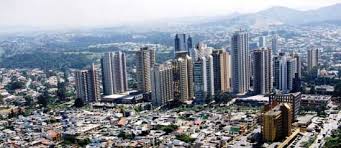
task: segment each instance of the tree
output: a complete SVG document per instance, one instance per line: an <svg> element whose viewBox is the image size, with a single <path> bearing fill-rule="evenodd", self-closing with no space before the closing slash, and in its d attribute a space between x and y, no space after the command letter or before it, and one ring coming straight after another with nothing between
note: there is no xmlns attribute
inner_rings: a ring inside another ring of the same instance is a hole
<svg viewBox="0 0 341 148"><path fill-rule="evenodd" d="M3 101L4 97L0 94L0 104L1 104L5 103Z"/></svg>
<svg viewBox="0 0 341 148"><path fill-rule="evenodd" d="M161 130L165 132L166 132L166 134L172 133L174 131L178 129L178 126L173 124L169 125L158 125L154 128L157 130Z"/></svg>
<svg viewBox="0 0 341 148"><path fill-rule="evenodd" d="M57 87L58 88L57 92L57 96L60 101L64 101L66 98L66 91L65 82L58 82Z"/></svg>
<svg viewBox="0 0 341 148"><path fill-rule="evenodd" d="M333 96L338 97L340 97L341 95L341 82L340 82L336 84L334 89L334 93ZM341 74L341 73L340 72L340 74Z"/></svg>
<svg viewBox="0 0 341 148"><path fill-rule="evenodd" d="M310 89L310 94L315 94L316 93L315 86L311 86Z"/></svg>
<svg viewBox="0 0 341 148"><path fill-rule="evenodd" d="M13 80L15 81L12 81L5 86L6 90L10 92L12 92L17 89L21 89L25 88L25 84L22 82L17 80Z"/></svg>
<svg viewBox="0 0 341 148"><path fill-rule="evenodd" d="M69 78L69 74L67 73L69 73L68 69L64 67L63 69L62 67L63 75L65 83L69 83L68 76Z"/></svg>
<svg viewBox="0 0 341 148"><path fill-rule="evenodd" d="M26 106L31 106L33 102L33 100L31 96L26 95L25 97L24 95L25 103Z"/></svg>
<svg viewBox="0 0 341 148"><path fill-rule="evenodd" d="M11 109L10 113L8 115L8 119L15 117L15 114L13 109Z"/></svg>
<svg viewBox="0 0 341 148"><path fill-rule="evenodd" d="M127 133L123 131L120 131L120 132L117 137L124 139L130 139L131 140L135 138L135 134L133 133Z"/></svg>
<svg viewBox="0 0 341 148"><path fill-rule="evenodd" d="M74 106L78 108L83 107L84 106L84 102L81 98L77 98L74 103Z"/></svg>
<svg viewBox="0 0 341 148"><path fill-rule="evenodd" d="M329 148L337 148L341 147L341 131L339 128L335 133L331 132L334 133L329 137L326 138L326 142L324 146L324 147Z"/></svg>
<svg viewBox="0 0 341 148"><path fill-rule="evenodd" d="M176 139L183 141L187 143L191 143L195 141L196 140L190 137L191 136L184 134L180 134L182 135L176 135Z"/></svg>
<svg viewBox="0 0 341 148"><path fill-rule="evenodd" d="M232 100L233 97L232 96L229 92L220 92L222 93L218 93L217 96L216 94L214 98L216 102L220 103L221 102L227 102L231 100Z"/></svg>
<svg viewBox="0 0 341 148"><path fill-rule="evenodd" d="M38 96L37 100L38 98L38 102L36 102L44 107L47 107L48 104L50 99L49 96L48 91L46 90L43 92L44 93L39 96Z"/></svg>

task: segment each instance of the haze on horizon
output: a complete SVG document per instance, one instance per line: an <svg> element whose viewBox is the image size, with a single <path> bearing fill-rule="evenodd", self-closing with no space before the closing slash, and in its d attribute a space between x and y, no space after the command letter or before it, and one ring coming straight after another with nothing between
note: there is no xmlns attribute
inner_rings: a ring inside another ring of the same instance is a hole
<svg viewBox="0 0 341 148"><path fill-rule="evenodd" d="M316 9L322 7L335 4L341 2L341 0L237 0L152 0L0 0L0 27L18 27L22 26L31 27L59 28L76 27L83 27L106 26L132 24L139 22L142 22L163 19L198 16L204 16L227 15L235 12L242 13L250 13L255 12L276 6L282 6L300 10Z"/></svg>

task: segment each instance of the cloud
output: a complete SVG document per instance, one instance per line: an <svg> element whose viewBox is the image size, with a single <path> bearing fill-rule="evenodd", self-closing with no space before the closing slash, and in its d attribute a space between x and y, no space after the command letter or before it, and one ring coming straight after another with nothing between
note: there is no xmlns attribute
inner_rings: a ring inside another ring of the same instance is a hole
<svg viewBox="0 0 341 148"><path fill-rule="evenodd" d="M0 26L32 26L55 27L67 27L90 26L124 24L166 18L170 18L192 16L204 16L228 14L234 12L246 13L258 11L273 6L285 6L302 10L311 9L333 4L338 2L341 0L0 0Z"/></svg>

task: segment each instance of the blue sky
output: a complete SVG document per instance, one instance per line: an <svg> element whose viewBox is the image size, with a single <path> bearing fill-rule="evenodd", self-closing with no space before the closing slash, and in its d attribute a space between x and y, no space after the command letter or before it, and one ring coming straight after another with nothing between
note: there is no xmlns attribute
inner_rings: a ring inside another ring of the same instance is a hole
<svg viewBox="0 0 341 148"><path fill-rule="evenodd" d="M337 3L341 3L341 0L0 0L0 26L23 26L46 27L67 27L90 26L107 26L121 24L127 24L152 20L171 18L194 16L203 16L226 15L234 12L245 13L249 13L254 12L275 6L283 6L300 10L316 9L317 8Z"/></svg>

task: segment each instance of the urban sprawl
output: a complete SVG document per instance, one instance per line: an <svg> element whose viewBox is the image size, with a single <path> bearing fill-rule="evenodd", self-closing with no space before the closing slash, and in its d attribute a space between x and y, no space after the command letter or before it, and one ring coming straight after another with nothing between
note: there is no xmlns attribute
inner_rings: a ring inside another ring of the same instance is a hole
<svg viewBox="0 0 341 148"><path fill-rule="evenodd" d="M230 34L228 48L215 49L203 42L193 43L194 36L182 33L174 34L174 47L172 47L172 58L157 64L159 46L124 43L135 47L128 55L126 51L105 52L99 60L85 69L52 70L44 69L0 69L0 118L0 147L274 147L322 147L326 145L327 139L339 133L341 116L340 107L341 86L335 86L333 82L340 82L340 49L333 51L326 51L323 46L306 46L301 50L286 50L302 39L285 39L278 33L250 37L250 32L242 29ZM127 66L127 57L133 58L134 66ZM324 32L326 37L333 36ZM309 38L314 42L315 38Z"/></svg>

